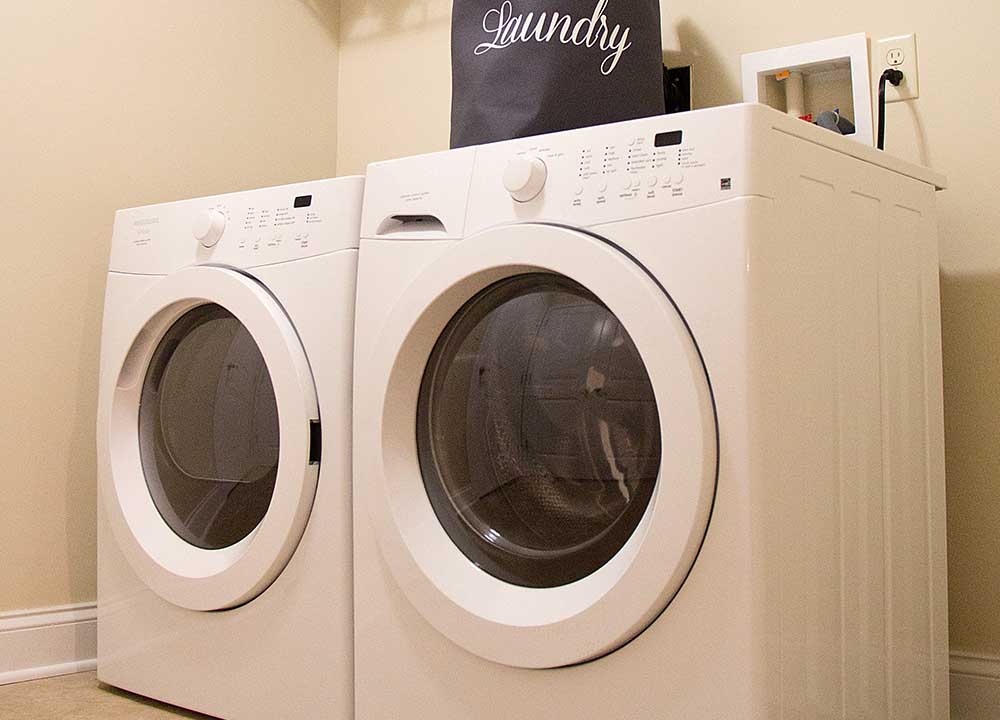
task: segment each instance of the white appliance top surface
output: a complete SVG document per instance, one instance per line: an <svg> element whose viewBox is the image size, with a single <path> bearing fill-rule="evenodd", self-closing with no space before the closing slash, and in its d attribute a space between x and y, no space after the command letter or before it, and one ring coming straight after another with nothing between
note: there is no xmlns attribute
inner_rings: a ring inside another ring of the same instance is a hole
<svg viewBox="0 0 1000 720"><path fill-rule="evenodd" d="M857 142L833 132L790 116L762 103L740 103L729 105L621 122L610 125L582 128L526 138L521 138L478 146L484 148L507 145L532 140L550 139L552 143L560 143L564 137L569 142L578 134L598 131L604 128L621 128L622 133L626 135L636 128L649 123L685 125L689 123L703 122L714 116L735 118L740 115L759 114L773 128L916 179L942 189L947 187L946 176L930 168L906 161L891 154ZM400 158L373 163L370 168L405 161L412 158ZM469 150L474 148L464 148L455 150L424 154L412 157L425 157Z"/></svg>
<svg viewBox="0 0 1000 720"><path fill-rule="evenodd" d="M789 116L768 106L754 104L743 107L759 108L767 113L768 121L774 129L832 149L932 185L941 191L947 187L947 180L944 175L926 167L903 160L887 152L881 151L807 122ZM728 107L741 107L740 104Z"/></svg>
<svg viewBox="0 0 1000 720"><path fill-rule="evenodd" d="M771 196L781 172L782 154L788 152L787 144L773 142L777 133L811 143L938 189L945 187L944 176L759 104L742 104L591 127L370 164L361 232L364 238L423 239L458 239L484 226L530 220L563 223L579 227L591 227L615 221L665 213L749 194ZM508 179L518 186L504 188Z"/></svg>

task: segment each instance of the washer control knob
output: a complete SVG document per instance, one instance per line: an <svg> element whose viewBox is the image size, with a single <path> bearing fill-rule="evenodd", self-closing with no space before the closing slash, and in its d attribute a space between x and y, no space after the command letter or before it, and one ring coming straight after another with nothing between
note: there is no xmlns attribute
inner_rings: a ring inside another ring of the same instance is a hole
<svg viewBox="0 0 1000 720"><path fill-rule="evenodd" d="M220 210L212 209L199 213L192 224L192 232L196 240L204 247L210 248L218 243L226 227L227 220L225 215Z"/></svg>
<svg viewBox="0 0 1000 720"><path fill-rule="evenodd" d="M532 200L538 196L544 187L547 177L547 167L540 158L532 156L520 156L511 159L508 163L503 175L503 185L515 201L524 203Z"/></svg>

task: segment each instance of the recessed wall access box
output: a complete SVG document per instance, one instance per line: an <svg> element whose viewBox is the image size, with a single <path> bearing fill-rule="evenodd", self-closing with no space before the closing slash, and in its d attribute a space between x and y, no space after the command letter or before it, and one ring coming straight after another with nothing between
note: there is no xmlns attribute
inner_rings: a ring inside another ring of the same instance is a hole
<svg viewBox="0 0 1000 720"><path fill-rule="evenodd" d="M743 98L745 102L759 102L796 116L817 119L822 112L835 110L854 124L855 132L849 137L868 145L874 145L870 82L869 45L867 34L860 33L841 37L746 54L742 56Z"/></svg>

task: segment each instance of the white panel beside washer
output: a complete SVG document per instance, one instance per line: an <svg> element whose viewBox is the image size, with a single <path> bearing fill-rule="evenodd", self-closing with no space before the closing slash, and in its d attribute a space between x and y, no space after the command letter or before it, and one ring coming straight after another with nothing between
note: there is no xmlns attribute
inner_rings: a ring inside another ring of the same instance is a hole
<svg viewBox="0 0 1000 720"><path fill-rule="evenodd" d="M760 106L733 106L477 147L472 177L451 173L448 152L370 166L359 268L355 393L355 518L357 715L369 719L501 717L603 718L949 717L940 335L934 193L943 178ZM508 467L537 468L538 486L569 497L583 476L551 482L581 451L604 486L641 499L642 481L629 476L653 420L618 422L608 403L574 416L567 403L589 403L601 391L656 406L660 463L641 518L625 509L598 534L567 548L547 540L528 546L511 518L553 521L533 529L539 539L576 526L546 505L511 514L492 501L495 493L515 509L525 496L512 475L485 487ZM570 310L622 328L607 348L634 346L647 376L615 378L614 362L576 358L589 341ZM527 203L513 200L502 182L511 158L541 159L546 177L541 192ZM398 190L456 200L454 205L422 204L420 225L408 226ZM457 211L466 205L463 235L427 224ZM509 350L524 345L541 353L535 365ZM558 309L566 320L551 326L544 317ZM579 553L606 544L596 561ZM623 518L634 524L611 544Z"/></svg>
<svg viewBox="0 0 1000 720"><path fill-rule="evenodd" d="M105 683L225 719L350 717L353 711L350 421L354 304L362 177L310 182L119 211L116 216L103 326L97 434L99 469L98 678Z"/></svg>

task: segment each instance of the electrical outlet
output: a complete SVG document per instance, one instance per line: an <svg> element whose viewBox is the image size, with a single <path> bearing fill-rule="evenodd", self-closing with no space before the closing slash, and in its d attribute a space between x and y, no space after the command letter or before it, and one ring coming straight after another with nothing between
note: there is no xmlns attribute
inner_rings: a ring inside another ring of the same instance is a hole
<svg viewBox="0 0 1000 720"><path fill-rule="evenodd" d="M673 68L664 68L664 81L666 114L690 111L692 107L691 84L691 65Z"/></svg>
<svg viewBox="0 0 1000 720"><path fill-rule="evenodd" d="M885 69L894 68L903 72L904 78L899 86L894 86L890 83L886 83L886 102L889 103L918 98L919 94L919 83L915 34L887 38L879 41L875 64L876 80L880 77Z"/></svg>

